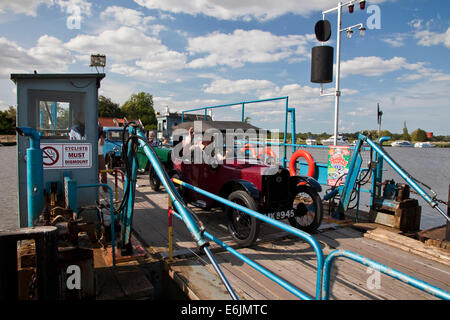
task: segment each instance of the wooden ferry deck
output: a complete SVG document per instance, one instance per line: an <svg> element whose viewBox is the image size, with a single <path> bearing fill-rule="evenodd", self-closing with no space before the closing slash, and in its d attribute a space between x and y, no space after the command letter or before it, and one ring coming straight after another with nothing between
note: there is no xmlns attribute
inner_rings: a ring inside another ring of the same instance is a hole
<svg viewBox="0 0 450 320"><path fill-rule="evenodd" d="M165 262L165 269L191 299L231 299L206 257L198 252L196 245L184 224L175 217L173 225L174 257L172 262L168 262L168 222L167 195L164 191L156 192L152 191L148 184L147 175L139 175L136 194L133 227L136 237L143 243L146 250L154 256L160 256ZM325 257L335 249L349 250L450 292L450 254L442 250L425 246L419 241L399 235L391 229L371 224L340 224L324 221L319 231L314 237L320 243ZM262 223L260 237L256 244L249 248L237 248L227 229L225 216L219 211L203 212L198 209L193 209L205 226L207 231L232 246L240 252L312 297L315 297L316 267L317 263L314 251L307 242ZM330 300L426 300L435 298L428 294L383 274L379 278L379 286L373 281L374 276L367 267L347 259L338 258L334 263L330 287ZM295 296L214 243L210 247L221 267L240 299L277 300L298 299Z"/></svg>

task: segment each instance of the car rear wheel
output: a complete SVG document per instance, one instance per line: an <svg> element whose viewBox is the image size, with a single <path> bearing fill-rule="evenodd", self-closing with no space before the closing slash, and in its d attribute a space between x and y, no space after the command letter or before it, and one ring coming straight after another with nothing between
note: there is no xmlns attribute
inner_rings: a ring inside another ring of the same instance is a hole
<svg viewBox="0 0 450 320"><path fill-rule="evenodd" d="M255 242L259 234L260 222L256 218L236 209L226 206L225 211L229 219L229 224L228 228L235 241L242 246L249 246ZM231 193L228 197L229 200L252 210L257 210L257 205L254 199L246 192L242 190L238 190Z"/></svg>
<svg viewBox="0 0 450 320"><path fill-rule="evenodd" d="M306 232L311 233L317 230L321 223L323 216L323 209L321 200L319 194L315 190L308 186L302 186L297 186L296 195L293 201L294 216L288 219L291 225Z"/></svg>
<svg viewBox="0 0 450 320"><path fill-rule="evenodd" d="M159 191L161 184L161 182L156 172L152 166L150 166L149 171L149 182L151 187L153 191Z"/></svg>

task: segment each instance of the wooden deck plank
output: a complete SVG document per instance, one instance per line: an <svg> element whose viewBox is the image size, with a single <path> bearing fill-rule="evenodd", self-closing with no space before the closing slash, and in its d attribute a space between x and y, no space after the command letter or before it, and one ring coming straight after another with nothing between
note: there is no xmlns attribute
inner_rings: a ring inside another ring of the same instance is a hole
<svg viewBox="0 0 450 320"><path fill-rule="evenodd" d="M311 296L315 296L316 273L317 258L308 244L297 240L301 247L296 246L302 254L297 254L291 248L290 253L286 253L286 245L281 243L276 246L272 244L272 250L278 250L277 259L274 259L276 265L278 265L278 270L281 270L282 274L284 270L288 271L291 273L286 275L286 278L291 280L298 288ZM344 279L340 278L337 280L343 285L339 286L331 286L331 297L336 297L339 299L374 299L379 297L360 289L360 287L353 284ZM338 272L335 269L332 274L333 275ZM308 249L310 253L308 256Z"/></svg>
<svg viewBox="0 0 450 320"><path fill-rule="evenodd" d="M400 249L394 248L384 243L371 239L365 238L361 240L361 242L368 245L367 250L372 252L381 259L385 259L393 263L411 270L412 273L416 274L420 274L427 278L430 283L434 280L439 284L449 287L450 285L450 267L444 264L420 256L412 255ZM339 233L345 232L348 233L354 233L359 231L349 228L335 230ZM434 273L430 273L430 268L434 269Z"/></svg>
<svg viewBox="0 0 450 320"><path fill-rule="evenodd" d="M383 287L379 290L374 289L372 290L367 289L377 295L384 299L429 299L433 297L421 291L403 283L386 275L381 274L380 279ZM366 282L371 275L367 273L367 267L361 265L348 259L339 259L335 261L333 268L338 268L337 278L343 278L350 282L354 283L357 286L363 286L367 288ZM348 244L345 244L347 250L349 250L367 257L371 253L361 253L361 249L357 247L353 247ZM327 235L320 235L325 238ZM406 270L398 270L403 272Z"/></svg>
<svg viewBox="0 0 450 320"><path fill-rule="evenodd" d="M349 234L354 236L357 231L346 228L324 234L333 241L339 241L342 245L342 247L373 260L419 279L448 291L450 289L449 285L450 279L450 268L444 265L433 267L434 272L430 273L429 263L431 265L432 261L414 255L408 254L401 250L394 248L388 246L373 240L363 238L357 241L351 238L345 238Z"/></svg>
<svg viewBox="0 0 450 320"><path fill-rule="evenodd" d="M336 248L349 250L421 279L449 291L450 270L438 263L403 251L364 237L362 233L350 228L339 227L335 230L327 229L313 236L321 243L325 254ZM249 248L241 248L237 250L286 280L310 296L314 296L316 275L315 271L316 261L315 255L309 244L297 239L287 239L284 235L278 238L276 233L280 231L264 223L261 229L261 241ZM365 267L348 260L339 259L335 263L332 273L333 277L331 292L331 299L428 299L430 296L385 275L381 275L382 290L368 290L366 282L369 275ZM149 244L160 252L167 252L167 196L164 192L156 193L143 183L137 190L136 212L133 223L133 228ZM229 253L218 251L215 256L225 274L240 296L246 299L296 299L296 297ZM192 208L210 233L224 241L233 244L227 226L227 218L220 212L203 212L197 208ZM185 225L174 218L174 230L175 250L189 252L197 247ZM212 275L216 275L213 268L205 258L194 257L193 260L200 259ZM211 245L211 248L217 250L217 245ZM271 242L263 242L266 237ZM178 270L182 275L182 267Z"/></svg>
<svg viewBox="0 0 450 320"><path fill-rule="evenodd" d="M221 253L214 255L219 263L221 268L233 287L239 291L248 294L250 299L262 300L269 300L280 299L274 291L278 293L278 290L273 288L273 282L268 285L268 281L262 281L265 285L255 279L259 279L260 275L258 272L227 252L228 253ZM209 266L210 271L213 272L212 266ZM237 267L237 265L241 265L243 267Z"/></svg>

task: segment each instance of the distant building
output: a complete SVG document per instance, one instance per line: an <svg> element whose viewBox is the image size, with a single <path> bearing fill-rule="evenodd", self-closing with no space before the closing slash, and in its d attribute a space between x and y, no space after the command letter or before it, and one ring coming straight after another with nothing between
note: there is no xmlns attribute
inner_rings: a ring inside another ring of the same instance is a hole
<svg viewBox="0 0 450 320"><path fill-rule="evenodd" d="M157 139L162 139L166 136L169 140L172 135L172 128L182 122L182 117L181 113L176 112L172 113L170 112L167 106L165 112L166 113L162 114L156 113L157 123ZM184 113L184 122L189 121L204 120L204 115L196 114L188 114ZM207 115L207 120L212 120L211 115Z"/></svg>
<svg viewBox="0 0 450 320"><path fill-rule="evenodd" d="M427 132L426 134L428 139L432 139L433 137L433 132Z"/></svg>

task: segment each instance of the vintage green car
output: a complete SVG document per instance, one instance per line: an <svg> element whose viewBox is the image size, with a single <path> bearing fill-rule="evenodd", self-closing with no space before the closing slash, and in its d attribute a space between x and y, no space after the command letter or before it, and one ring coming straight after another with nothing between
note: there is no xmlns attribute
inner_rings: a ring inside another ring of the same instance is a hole
<svg viewBox="0 0 450 320"><path fill-rule="evenodd" d="M139 147L137 156L139 169L142 171L148 171L149 176L149 180L151 188L155 191L159 191L161 183L143 150L141 147ZM171 155L172 147L168 145L159 144L153 147L162 164L163 164L167 172L170 172L173 168L173 164L171 159Z"/></svg>

